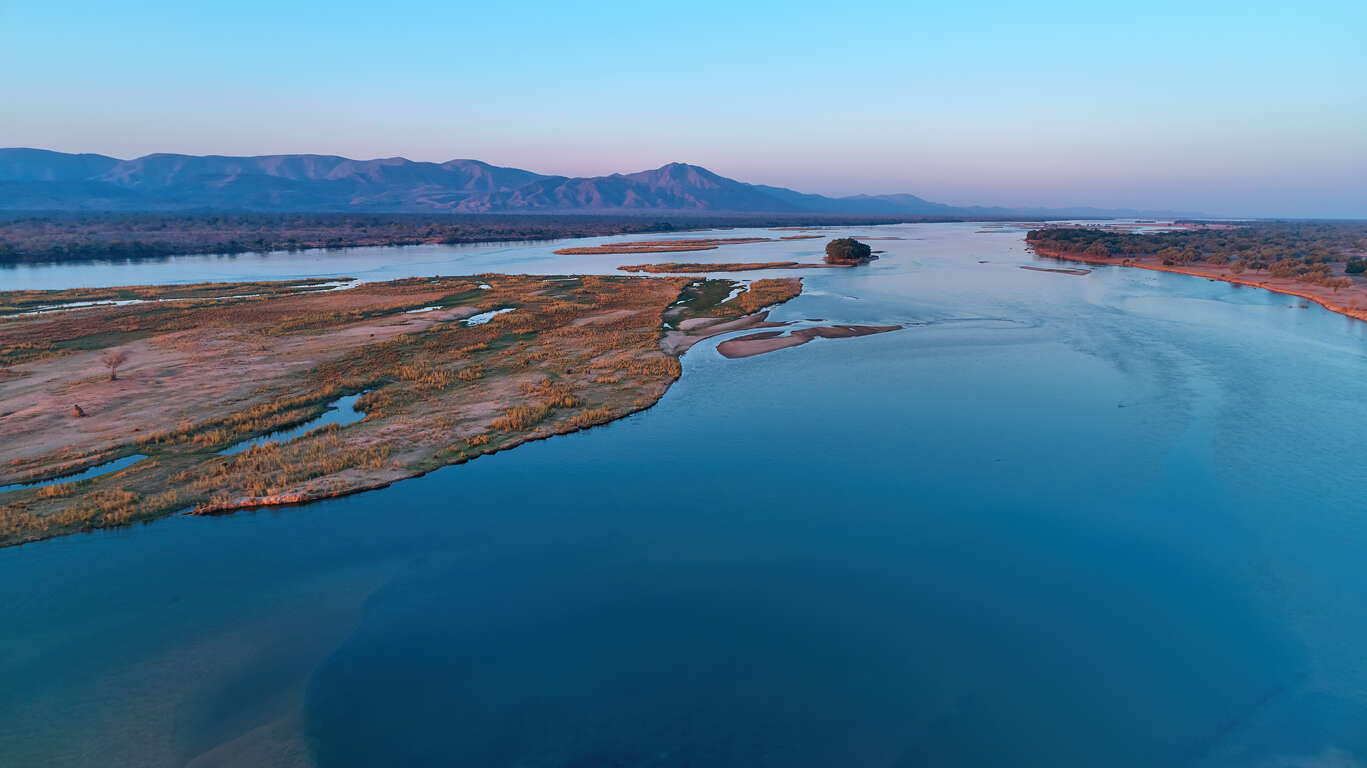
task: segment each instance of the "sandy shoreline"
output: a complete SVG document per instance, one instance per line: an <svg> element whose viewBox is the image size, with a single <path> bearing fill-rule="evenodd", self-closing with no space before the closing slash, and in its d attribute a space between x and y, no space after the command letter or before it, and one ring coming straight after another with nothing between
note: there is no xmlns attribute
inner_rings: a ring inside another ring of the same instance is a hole
<svg viewBox="0 0 1367 768"><path fill-rule="evenodd" d="M806 344L816 338L838 339L856 337L888 332L903 329L902 325L874 326L848 325L834 325L794 330L785 336L781 331L767 331L724 341L717 345L717 351L725 357L733 359L757 355Z"/></svg>
<svg viewBox="0 0 1367 768"><path fill-rule="evenodd" d="M1367 321L1367 296L1352 289L1343 289L1337 294L1330 288L1302 283L1292 278L1277 278L1255 279L1236 276L1228 272L1227 268L1215 266L1172 266L1159 263L1156 257L1145 257L1141 259L1099 258L1057 251L1030 244L1031 249L1040 256L1096 265L1129 267L1194 276L1233 284L1259 288L1275 293L1292 296L1313 302L1330 311L1359 320Z"/></svg>

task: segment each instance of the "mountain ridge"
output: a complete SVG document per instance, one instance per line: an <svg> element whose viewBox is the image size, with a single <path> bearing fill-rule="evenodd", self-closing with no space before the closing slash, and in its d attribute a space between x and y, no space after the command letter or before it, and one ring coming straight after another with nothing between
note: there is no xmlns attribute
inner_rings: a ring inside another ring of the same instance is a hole
<svg viewBox="0 0 1367 768"><path fill-rule="evenodd" d="M93 154L72 154L32 148L0 148L0 210L125 211L361 212L383 213L660 213L664 212L875 215L886 216L1120 216L1177 214L1124 209L955 206L932 202L910 194L859 195L832 197L730 179L700 166L677 162L642 171L587 177L549 175L465 158L436 163L396 157L361 160L319 153L239 156L156 153L128 160Z"/></svg>

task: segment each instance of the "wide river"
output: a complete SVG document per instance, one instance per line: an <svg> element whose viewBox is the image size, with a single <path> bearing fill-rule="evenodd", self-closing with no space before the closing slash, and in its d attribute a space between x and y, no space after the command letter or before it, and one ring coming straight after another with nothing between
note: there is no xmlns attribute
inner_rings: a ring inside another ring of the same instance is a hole
<svg viewBox="0 0 1367 768"><path fill-rule="evenodd" d="M523 446L383 489L317 504L215 518L182 518L0 550L0 766L251 766L1355 766L1367 759L1367 487L1359 454L1367 418L1367 325L1269 292L1176 275L1107 267L1082 276L1030 271L1022 232L940 223L829 231L904 239L871 241L885 256L864 269L805 271L806 293L773 312L778 320L908 325L901 331L727 361L707 342L684 357L684 375L655 408L601 428ZM544 244L367 249L0 270L0 288L333 276L367 279L487 272L606 272L632 256L554 257ZM709 261L815 260L825 240L734 246L698 255Z"/></svg>

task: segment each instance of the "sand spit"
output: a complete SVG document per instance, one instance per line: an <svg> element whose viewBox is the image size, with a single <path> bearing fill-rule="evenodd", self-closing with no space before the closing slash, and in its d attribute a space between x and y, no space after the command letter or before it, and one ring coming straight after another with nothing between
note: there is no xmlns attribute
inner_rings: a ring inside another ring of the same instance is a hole
<svg viewBox="0 0 1367 768"><path fill-rule="evenodd" d="M1020 269L1032 271L1072 275L1086 275L1091 273L1091 269L1063 268L1051 268L1025 265L1021 265Z"/></svg>
<svg viewBox="0 0 1367 768"><path fill-rule="evenodd" d="M857 337L889 332L902 329L903 325L872 326L852 325L835 325L795 330L785 335L780 331L768 331L727 340L720 343L717 348L718 352L728 358L743 358L801 345L809 342L816 338L836 339Z"/></svg>

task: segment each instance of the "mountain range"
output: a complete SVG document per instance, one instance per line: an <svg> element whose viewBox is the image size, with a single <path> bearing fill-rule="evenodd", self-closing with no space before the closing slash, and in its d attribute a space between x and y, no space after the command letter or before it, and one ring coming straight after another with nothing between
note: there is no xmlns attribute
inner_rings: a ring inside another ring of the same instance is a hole
<svg viewBox="0 0 1367 768"><path fill-rule="evenodd" d="M647 171L591 177L553 176L466 159L435 163L396 158L356 160L336 156L299 154L244 157L153 154L127 161L96 154L71 154L39 149L0 148L0 210L127 211L180 211L490 213L682 213L842 214L868 216L946 217L1006 217L1013 216L1088 217L1165 215L1161 212L1090 208L1014 208L944 205L909 194L863 195L832 197L736 181L695 165L672 163Z"/></svg>

